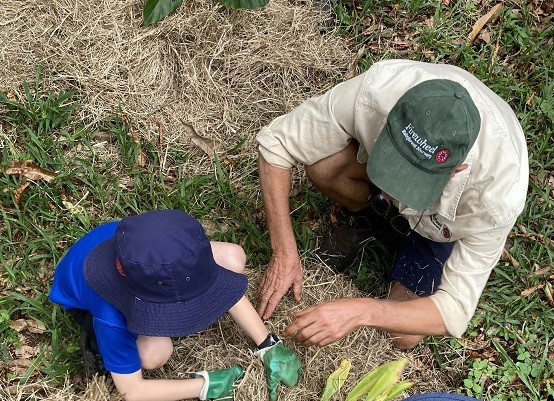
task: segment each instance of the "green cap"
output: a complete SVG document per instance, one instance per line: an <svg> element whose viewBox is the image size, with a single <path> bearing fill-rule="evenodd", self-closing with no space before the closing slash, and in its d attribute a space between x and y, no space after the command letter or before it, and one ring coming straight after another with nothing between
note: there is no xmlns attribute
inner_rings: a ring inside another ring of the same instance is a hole
<svg viewBox="0 0 554 401"><path fill-rule="evenodd" d="M367 163L367 171L369 179L382 190L409 207L421 211L425 210L440 196L454 169L463 163L475 141L480 129L480 115L467 90L459 84L451 80L438 79L425 81L409 89L398 101L388 114L387 121L372 150Z"/></svg>

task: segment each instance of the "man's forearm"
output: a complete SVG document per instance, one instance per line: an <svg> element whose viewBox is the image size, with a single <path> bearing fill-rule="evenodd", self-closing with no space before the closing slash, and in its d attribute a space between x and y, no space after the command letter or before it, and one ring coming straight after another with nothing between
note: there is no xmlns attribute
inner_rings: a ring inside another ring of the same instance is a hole
<svg viewBox="0 0 554 401"><path fill-rule="evenodd" d="M365 304L368 313L361 318L362 325L370 326L383 331L406 334L435 335L448 335L442 317L432 300L426 296L421 298L408 301L397 301L368 298L359 300L360 304Z"/></svg>
<svg viewBox="0 0 554 401"><path fill-rule="evenodd" d="M297 252L296 244L293 232L289 206L289 196L291 184L291 174L290 170L272 166L259 154L259 171L260 181L272 247L274 252Z"/></svg>

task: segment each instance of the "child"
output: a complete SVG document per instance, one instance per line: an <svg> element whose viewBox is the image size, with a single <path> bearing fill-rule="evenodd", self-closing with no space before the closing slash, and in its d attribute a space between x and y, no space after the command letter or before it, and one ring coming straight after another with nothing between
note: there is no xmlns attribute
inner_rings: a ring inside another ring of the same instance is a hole
<svg viewBox="0 0 554 401"><path fill-rule="evenodd" d="M243 374L243 369L237 365L224 370L197 372L192 379L172 380L143 379L142 370L158 368L166 363L174 349L170 337L186 336L207 328L228 311L239 326L258 345L256 354L262 359L265 368L270 400L276 401L279 382L294 387L299 379L300 363L294 352L284 346L274 334L270 334L246 296L247 278L243 273L246 261L243 249L235 244L209 241L198 221L185 213L177 210L158 210L124 218L120 221L105 223L86 234L69 249L56 268L50 299L66 309L84 329L81 341L86 376L109 371L118 390L128 400L178 400L197 397L202 400L231 396L233 385Z"/></svg>

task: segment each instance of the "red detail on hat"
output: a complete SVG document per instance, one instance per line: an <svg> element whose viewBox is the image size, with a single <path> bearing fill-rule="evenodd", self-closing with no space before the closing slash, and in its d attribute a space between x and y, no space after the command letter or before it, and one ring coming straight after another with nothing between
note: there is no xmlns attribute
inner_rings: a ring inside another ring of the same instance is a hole
<svg viewBox="0 0 554 401"><path fill-rule="evenodd" d="M121 276L125 276L125 275L122 264L121 263L117 257L115 261L116 268L118 272Z"/></svg>
<svg viewBox="0 0 554 401"><path fill-rule="evenodd" d="M438 152L437 153L435 157L436 162L441 163L445 163L448 158L450 154L449 150L445 149L443 149Z"/></svg>
<svg viewBox="0 0 554 401"><path fill-rule="evenodd" d="M449 240L451 238L452 234L450 230L447 226L444 226L442 230L442 233L445 238Z"/></svg>

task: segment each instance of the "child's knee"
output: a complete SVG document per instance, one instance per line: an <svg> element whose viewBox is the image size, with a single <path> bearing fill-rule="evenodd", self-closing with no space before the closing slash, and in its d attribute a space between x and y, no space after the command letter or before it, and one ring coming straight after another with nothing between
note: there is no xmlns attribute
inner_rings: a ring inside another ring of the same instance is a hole
<svg viewBox="0 0 554 401"><path fill-rule="evenodd" d="M230 270L239 273L243 273L245 269L246 261L246 255L243 249L240 245L234 244L229 244L227 252L225 256L225 264L222 265Z"/></svg>
<svg viewBox="0 0 554 401"><path fill-rule="evenodd" d="M137 340L142 369L149 370L159 368L167 362L171 356L173 351L173 345L171 339L167 337L154 337L140 336Z"/></svg>

